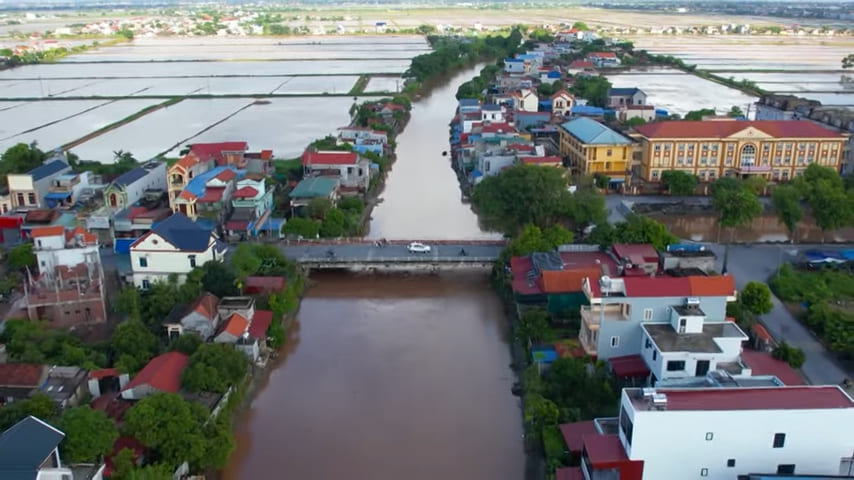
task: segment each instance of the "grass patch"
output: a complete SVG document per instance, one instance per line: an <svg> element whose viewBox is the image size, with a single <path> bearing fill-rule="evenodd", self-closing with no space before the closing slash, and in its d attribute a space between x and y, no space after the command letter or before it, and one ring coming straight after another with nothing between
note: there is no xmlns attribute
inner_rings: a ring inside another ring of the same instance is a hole
<svg viewBox="0 0 854 480"><path fill-rule="evenodd" d="M369 82L370 78L368 75L360 75L358 79L348 93L348 95L356 96L362 94L364 90Z"/></svg>

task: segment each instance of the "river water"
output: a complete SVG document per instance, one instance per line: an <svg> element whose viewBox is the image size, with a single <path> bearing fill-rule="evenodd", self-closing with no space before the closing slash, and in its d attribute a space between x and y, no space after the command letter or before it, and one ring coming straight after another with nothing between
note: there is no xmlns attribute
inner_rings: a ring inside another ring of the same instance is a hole
<svg viewBox="0 0 854 480"><path fill-rule="evenodd" d="M240 417L235 435L237 448L224 472L224 479L280 478L330 480L348 479L469 480L473 479L518 480L526 475L519 401L510 393L514 381L507 339L507 326L501 302L489 287L487 274L475 272L427 276L312 274L310 288L301 306L291 339L246 412ZM454 94L459 84L478 72L470 68L416 104L407 130L398 137L398 159L388 180L384 201L374 213L372 234L389 238L482 238L492 236L481 231L469 207L461 203L457 180L441 150L447 149L448 125L456 104Z"/></svg>

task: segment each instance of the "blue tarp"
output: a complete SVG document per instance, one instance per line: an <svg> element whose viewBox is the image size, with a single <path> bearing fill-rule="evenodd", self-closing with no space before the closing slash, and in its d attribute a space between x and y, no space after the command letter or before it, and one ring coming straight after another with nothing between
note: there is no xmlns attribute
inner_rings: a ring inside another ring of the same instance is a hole
<svg viewBox="0 0 854 480"><path fill-rule="evenodd" d="M45 195L45 199L59 200L63 200L68 198L71 196L72 192L68 191L70 192L52 192Z"/></svg>
<svg viewBox="0 0 854 480"><path fill-rule="evenodd" d="M803 253L805 259L810 263L844 263L847 259L845 258L837 252L831 251L808 250Z"/></svg>
<svg viewBox="0 0 854 480"><path fill-rule="evenodd" d="M854 250L848 249L844 250L839 251L840 254L845 260L854 261Z"/></svg>
<svg viewBox="0 0 854 480"><path fill-rule="evenodd" d="M532 358L535 362L542 363L551 363L557 360L558 356L554 346L549 345L533 346L531 352Z"/></svg>

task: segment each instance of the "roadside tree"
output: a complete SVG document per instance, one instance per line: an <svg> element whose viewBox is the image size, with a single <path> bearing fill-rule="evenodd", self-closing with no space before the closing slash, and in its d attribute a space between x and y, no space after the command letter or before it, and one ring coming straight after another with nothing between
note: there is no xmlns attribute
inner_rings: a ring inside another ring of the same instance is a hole
<svg viewBox="0 0 854 480"><path fill-rule="evenodd" d="M721 228L730 228L730 236L726 244L722 272L726 274L729 246L734 239L735 228L749 224L762 213L763 207L755 193L747 188L743 183L736 180L737 184L727 182L715 187L722 179L714 183L712 190L713 195L712 202L714 208L718 214L719 238Z"/></svg>
<svg viewBox="0 0 854 480"><path fill-rule="evenodd" d="M670 194L674 196L684 196L693 194L698 183L698 176L679 170L665 170L661 176L661 180L664 185Z"/></svg>
<svg viewBox="0 0 854 480"><path fill-rule="evenodd" d="M610 243L647 243L651 244L658 250L664 250L668 244L678 243L678 238L671 234L663 224L655 220L645 216L636 214L631 214L626 217L626 221L617 223L613 231L613 237Z"/></svg>
<svg viewBox="0 0 854 480"><path fill-rule="evenodd" d="M755 315L761 315L769 313L773 307L770 290L767 285L759 282L751 281L746 284L739 295L739 300L745 309Z"/></svg>
<svg viewBox="0 0 854 480"><path fill-rule="evenodd" d="M14 270L23 270L23 269L35 267L36 263L36 257L33 251L33 245L30 243L23 243L12 248L7 254L7 261L10 268Z"/></svg>
<svg viewBox="0 0 854 480"><path fill-rule="evenodd" d="M782 185L774 188L771 192L771 203L776 211L779 220L788 230L790 242L795 242L795 230L798 223L803 217L803 209L801 205L801 196L796 187L789 185Z"/></svg>

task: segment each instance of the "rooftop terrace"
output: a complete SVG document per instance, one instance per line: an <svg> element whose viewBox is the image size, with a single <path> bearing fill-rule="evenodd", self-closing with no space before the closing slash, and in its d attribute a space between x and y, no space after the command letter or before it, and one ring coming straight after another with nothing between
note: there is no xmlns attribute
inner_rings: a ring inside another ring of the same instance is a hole
<svg viewBox="0 0 854 480"><path fill-rule="evenodd" d="M704 323L702 333L677 333L670 323L655 324L647 323L641 325L661 352L685 352L708 353L718 353L723 352L713 339L727 337L748 339L747 335L735 324L731 322L722 322L720 323Z"/></svg>

